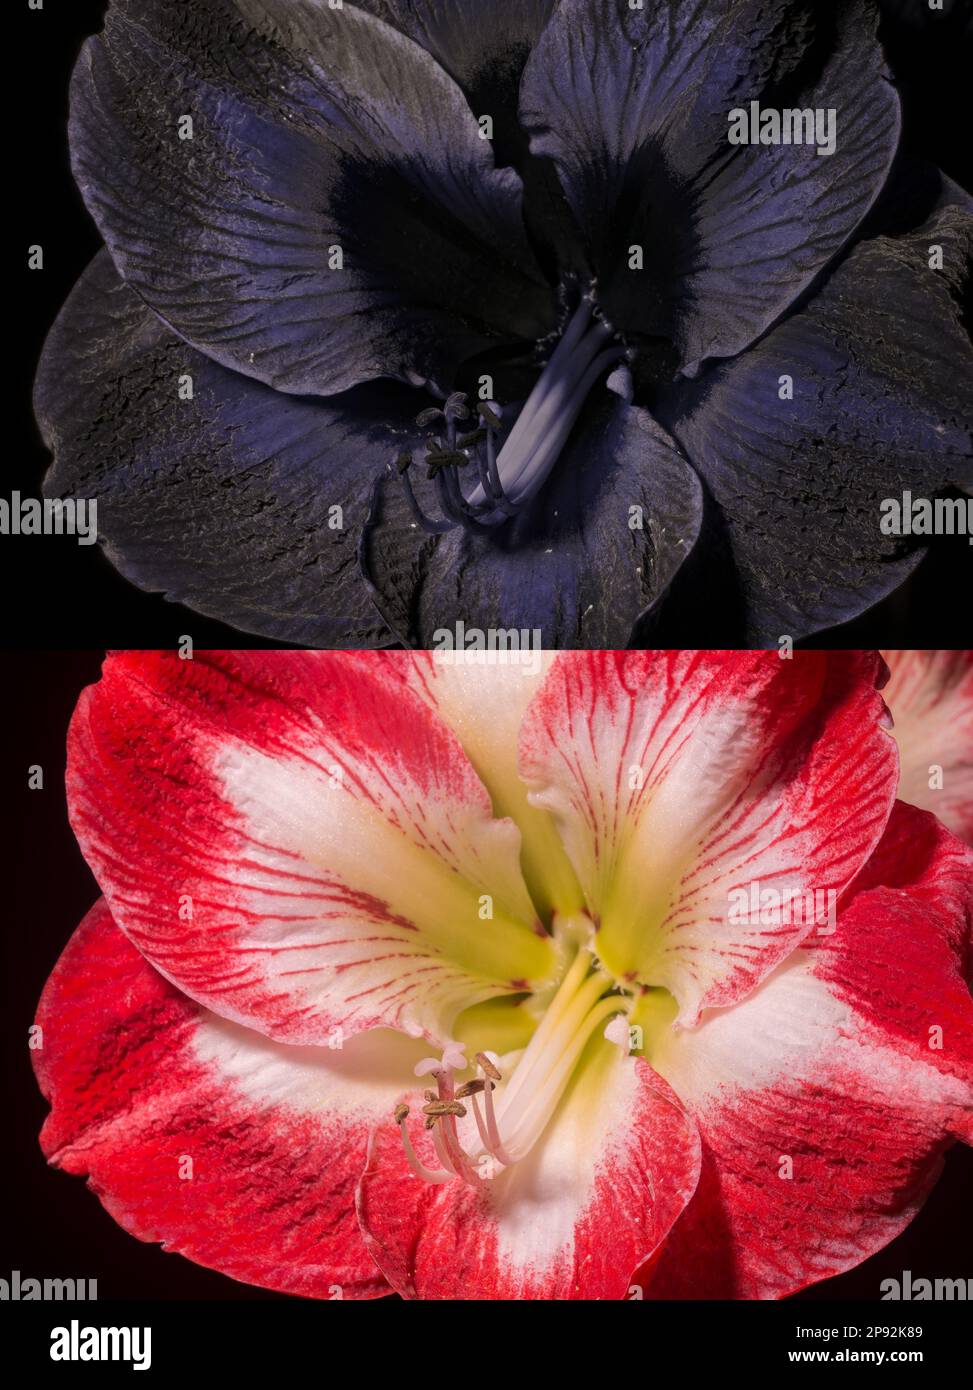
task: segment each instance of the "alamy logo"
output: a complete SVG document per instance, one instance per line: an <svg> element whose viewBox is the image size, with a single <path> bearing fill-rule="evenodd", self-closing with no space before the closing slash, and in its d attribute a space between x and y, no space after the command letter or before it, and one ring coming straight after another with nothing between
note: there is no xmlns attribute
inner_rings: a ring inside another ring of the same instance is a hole
<svg viewBox="0 0 973 1390"><path fill-rule="evenodd" d="M893 1277L885 1280L880 1285L882 1301L967 1301L973 1298L973 1280L966 1278L924 1278L912 1279L911 1271L907 1270L902 1273L901 1280Z"/></svg>
<svg viewBox="0 0 973 1390"><path fill-rule="evenodd" d="M833 889L814 889L797 886L791 887L764 886L758 879L749 884L729 890L727 921L732 925L766 926L815 925L820 935L829 935L836 930L837 891Z"/></svg>
<svg viewBox="0 0 973 1390"><path fill-rule="evenodd" d="M9 1279L0 1278L0 1301L84 1301L97 1299L97 1279L59 1279L23 1277L19 1270L13 1270Z"/></svg>
<svg viewBox="0 0 973 1390"><path fill-rule="evenodd" d="M751 101L748 108L734 108L728 112L728 142L734 145L816 145L818 156L832 156L836 150L836 108L781 109L761 108L759 101Z"/></svg>
<svg viewBox="0 0 973 1390"><path fill-rule="evenodd" d="M77 1320L72 1320L69 1326L54 1327L51 1332L50 1358L55 1361L131 1361L135 1370L148 1370L151 1366L151 1328L107 1327L81 1326Z"/></svg>
<svg viewBox="0 0 973 1390"><path fill-rule="evenodd" d="M438 664L450 664L519 665L536 674L539 669L543 642L541 629L490 629L468 628L460 619L453 629L441 628L434 631L432 644L433 658Z"/></svg>
<svg viewBox="0 0 973 1390"><path fill-rule="evenodd" d="M97 512L98 504L96 499L50 499L24 498L15 490L9 501L0 497L0 535L76 535L79 545L91 545L97 540Z"/></svg>
<svg viewBox="0 0 973 1390"><path fill-rule="evenodd" d="M966 535L973 545L973 498L943 498L931 499L913 496L910 491L904 491L901 498L886 498L880 504L880 531L885 535L907 536L950 535Z"/></svg>

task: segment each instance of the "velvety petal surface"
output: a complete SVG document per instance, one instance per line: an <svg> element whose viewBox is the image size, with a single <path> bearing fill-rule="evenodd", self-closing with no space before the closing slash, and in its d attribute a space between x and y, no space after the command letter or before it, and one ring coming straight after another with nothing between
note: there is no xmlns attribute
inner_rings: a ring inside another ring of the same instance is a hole
<svg viewBox="0 0 973 1390"><path fill-rule="evenodd" d="M361 549L362 568L380 613L401 641L409 646L435 647L438 631L454 631L458 622L484 633L515 630L529 635L535 647L625 647L638 620L655 612L696 541L702 518L702 495L697 477L663 430L645 412L608 391L588 402L546 485L519 516L485 535L458 529L431 537L418 528L398 478L390 474L378 494Z"/></svg>
<svg viewBox="0 0 973 1390"><path fill-rule="evenodd" d="M288 392L330 395L377 376L438 379L447 389L459 360L493 345L549 331L550 300L523 235L520 180L511 169L499 170L461 91L430 54L388 25L350 4L334 9L324 0L119 0L110 8L104 35L87 41L72 86L71 143L73 166L83 195L125 280L181 335L219 362Z"/></svg>
<svg viewBox="0 0 973 1390"><path fill-rule="evenodd" d="M892 713L896 740L900 751L899 799L933 812L951 831L969 843L973 843L973 651L905 651L882 652L892 674L883 694Z"/></svg>
<svg viewBox="0 0 973 1390"><path fill-rule="evenodd" d="M488 6L477 0L363 0L360 6L395 26L427 50L462 89L475 116L490 115L503 143L512 141L519 145L517 122L520 79L531 50L556 7L557 0L492 0Z"/></svg>
<svg viewBox="0 0 973 1390"><path fill-rule="evenodd" d="M649 1294L659 1297L780 1297L859 1264L907 1226L940 1173L942 1151L956 1135L973 1138L973 1002L962 973L968 956L973 898L973 855L925 813L899 804L878 854L840 911L835 935L810 941L745 1000L731 1008L706 1013L695 1030L673 1030L660 1037L649 1058L697 1118L703 1139L703 1169L698 1190L649 1278Z"/></svg>
<svg viewBox="0 0 973 1390"><path fill-rule="evenodd" d="M476 118L489 117L492 123L492 144L497 165L514 165L523 182L524 216L534 247L553 281L570 268L586 271L578 230L551 160L530 154L528 135L518 120L521 77L532 48L556 8L556 0L490 0L489 5L476 0L363 0L362 7L391 23L431 53L462 90Z"/></svg>
<svg viewBox="0 0 973 1390"><path fill-rule="evenodd" d="M290 1048L226 1021L193 1003L155 971L117 928L103 900L89 912L58 962L40 1001L36 1022L42 1031L42 1049L32 1052L40 1086L52 1106L40 1139L48 1161L70 1173L84 1175L111 1216L130 1233L242 1281L304 1297L371 1297L389 1291L362 1243L354 1211L354 1190L365 1160L368 1131L406 1083L421 1044L384 1031L349 1040L340 1048Z"/></svg>
<svg viewBox="0 0 973 1390"><path fill-rule="evenodd" d="M892 530L904 497L934 499L954 485L973 492L973 352L962 316L962 292L973 246L973 220L969 199L954 189L918 230L859 243L804 307L734 362L707 373L691 390L681 418L666 421L699 471L719 509L734 562L746 641L773 645L785 633L797 640L860 615L900 585L922 557L923 535Z"/></svg>
<svg viewBox="0 0 973 1390"><path fill-rule="evenodd" d="M72 826L120 926L152 963L195 999L225 1016L291 1043L325 1043L338 1028L350 1033L389 1025L442 1040L462 1007L545 980L555 961L552 944L539 930L519 869L520 834L511 822L494 819L487 793L450 731L385 668L391 655L357 659L349 653L198 653L189 661L170 653L132 653L109 657L100 682L82 693L69 736L68 793Z"/></svg>
<svg viewBox="0 0 973 1390"><path fill-rule="evenodd" d="M797 652L786 660L771 652L561 653L523 720L519 759L532 804L553 815L598 927L595 950L615 978L668 989L678 999L680 1024L693 1024L704 1008L729 1005L746 995L819 925L814 913L768 924L752 908L752 893L771 892L841 892L860 869L882 834L894 801L898 764L875 685L878 660L857 654Z"/></svg>
<svg viewBox="0 0 973 1390"><path fill-rule="evenodd" d="M588 243L608 318L629 331L673 340L683 368L691 372L702 359L738 354L783 313L846 243L880 191L895 152L899 129L899 106L875 38L875 12L861 2L832 6L792 0L662 0L634 8L625 0L563 0L532 53L522 84L521 111L534 153L552 157ZM816 144L730 144L728 114L753 102L766 109L835 111L835 150L820 156ZM643 250L642 268L629 269L632 246Z"/></svg>
<svg viewBox="0 0 973 1390"><path fill-rule="evenodd" d="M395 383L373 383L330 401L291 397L215 364L167 329L120 278L102 251L77 285L47 340L34 393L37 418L55 461L44 482L46 496L96 499L99 538L111 562L130 580L236 627L284 642L341 647L377 646L392 639L358 573L356 547L374 482L415 411L415 393Z"/></svg>
<svg viewBox="0 0 973 1390"><path fill-rule="evenodd" d="M357 1204L367 1248L394 1288L406 1297L450 1299L621 1299L629 1292L633 1271L658 1247L695 1191L700 1148L694 1127L660 1079L642 1062L621 1054L614 1044L598 1039L591 1044L577 1076L543 1138L522 1162L482 1181L480 1190L458 1180L436 1185L426 1184L408 1168L397 1127L390 1123L376 1129ZM412 1137L421 1155L424 1151L422 1126L416 1123Z"/></svg>

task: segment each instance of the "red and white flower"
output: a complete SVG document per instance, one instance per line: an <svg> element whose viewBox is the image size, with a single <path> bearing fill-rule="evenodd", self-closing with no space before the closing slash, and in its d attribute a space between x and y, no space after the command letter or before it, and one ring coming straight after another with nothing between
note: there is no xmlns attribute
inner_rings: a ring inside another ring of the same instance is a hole
<svg viewBox="0 0 973 1390"><path fill-rule="evenodd" d="M53 1107L41 1137L50 1161L88 1180L125 1229L244 1281L311 1297L536 1298L625 1298L636 1285L650 1296L780 1297L855 1265L899 1233L922 1203L954 1138L973 1139L973 1006L968 988L973 854L927 813L895 801L898 763L873 654L565 653L528 666L446 662L426 653L116 654L80 701L69 737L68 791L72 824L104 894L69 943L40 1001L39 1080Z"/></svg>
<svg viewBox="0 0 973 1390"><path fill-rule="evenodd" d="M882 652L892 674L883 694L894 719L894 734L899 745L901 770L899 796L912 804L931 811L958 836L973 845L973 651L919 650Z"/></svg>

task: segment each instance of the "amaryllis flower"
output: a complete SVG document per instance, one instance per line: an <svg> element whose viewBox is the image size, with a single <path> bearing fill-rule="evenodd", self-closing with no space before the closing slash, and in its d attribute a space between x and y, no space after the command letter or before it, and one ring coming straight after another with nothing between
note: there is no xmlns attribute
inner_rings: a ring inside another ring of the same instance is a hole
<svg viewBox="0 0 973 1390"><path fill-rule="evenodd" d="M934 812L953 833L973 845L973 651L887 651L883 653L892 675L883 693L894 720L894 733L899 746L901 771L898 795L904 800Z"/></svg>
<svg viewBox="0 0 973 1390"><path fill-rule="evenodd" d="M922 539L882 534L881 501L973 485L969 451L971 352L957 302L971 243L970 199L934 171L893 171L901 120L866 0L827 6L813 0L442 0L112 0L104 33L85 44L72 82L70 134L74 174L105 243L52 330L40 369L36 409L55 461L45 485L50 496L98 496L102 543L128 578L234 625L281 640L322 646L433 645L438 629L539 629L547 646L625 646L646 640L667 596L691 631L712 620L714 588L732 637L766 645L858 616L897 586L922 558ZM833 141L731 144L729 119L752 107L833 117Z"/></svg>
<svg viewBox="0 0 973 1390"><path fill-rule="evenodd" d="M40 1005L39 1079L53 1107L41 1139L51 1161L88 1179L113 1217L134 1234L254 1284L315 1297L531 1298L780 1297L853 1266L900 1233L923 1203L953 1138L973 1139L973 1010L968 985L973 853L928 813L895 801L897 754L876 682L881 662L868 654L561 653L537 669L451 664L412 654L116 654L80 701L70 732L67 787L73 827L104 893L59 960Z"/></svg>

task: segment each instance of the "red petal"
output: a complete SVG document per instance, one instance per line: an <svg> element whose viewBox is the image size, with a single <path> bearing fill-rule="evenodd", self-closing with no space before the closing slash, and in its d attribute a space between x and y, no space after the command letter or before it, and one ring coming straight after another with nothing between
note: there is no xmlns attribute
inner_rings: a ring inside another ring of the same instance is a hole
<svg viewBox="0 0 973 1390"><path fill-rule="evenodd" d="M474 1189L459 1180L432 1186L413 1175L406 1162L397 1128L389 1123L376 1130L359 1193L359 1213L367 1247L394 1288L407 1297L431 1299L622 1299L629 1293L633 1272L655 1251L695 1190L699 1169L699 1145L695 1129L660 1078L642 1061L622 1056L614 1044L600 1041L596 1055L586 1063L545 1134L524 1160ZM420 1152L424 1138L417 1123L412 1138Z"/></svg>
<svg viewBox="0 0 973 1390"><path fill-rule="evenodd" d="M973 855L925 814L900 804L878 854L843 906L835 935L799 952L743 1003L705 1016L698 1029L674 1031L651 1058L698 1121L703 1139L703 1171L695 1198L674 1231L648 1283L657 1297L780 1297L859 1264L905 1229L939 1175L942 1152L957 1134L973 1139L973 1003L962 976L973 915ZM894 884L874 886L881 864L894 865ZM785 1158L793 1163L792 1177L780 1176Z"/></svg>
<svg viewBox="0 0 973 1390"><path fill-rule="evenodd" d="M290 1048L210 1014L178 992L154 970L116 927L103 900L89 912L65 950L47 984L37 1013L44 1047L32 1053L40 1086L52 1107L40 1139L48 1160L71 1173L84 1174L110 1215L129 1232L245 1282L307 1297L371 1297L389 1291L362 1244L354 1212L354 1190L365 1161L368 1130L408 1083L420 1045L397 1035L390 1051L387 1034L351 1039L342 1050Z"/></svg>
<svg viewBox="0 0 973 1390"><path fill-rule="evenodd" d="M881 836L895 796L896 754L875 684L881 663L872 656L797 651L789 660L768 652L562 653L526 715L520 746L521 772L533 790L532 803L553 813L599 928L597 951L615 975L670 989L680 1003L680 1022L692 1024L703 1007L730 1004L746 995L817 926L814 918L769 926L757 918L733 921L737 893L748 900L753 884L764 890L839 893L853 878Z"/></svg>
<svg viewBox="0 0 973 1390"><path fill-rule="evenodd" d="M899 795L902 800L934 812L951 831L973 845L973 651L888 651L883 653L892 675L883 693L894 718L894 734L899 745L901 768Z"/></svg>
<svg viewBox="0 0 973 1390"><path fill-rule="evenodd" d="M489 798L454 735L391 672L398 653L198 653L189 661L167 653L132 652L108 658L101 681L83 694L70 731L68 783L72 824L120 927L157 967L200 1003L285 1042L320 1043L338 1026L352 1032L387 1025L442 1038L460 1008L547 976L554 956L549 941L537 934L519 866L519 832L511 822L493 819ZM492 919L483 917L484 894L492 904Z"/></svg>

